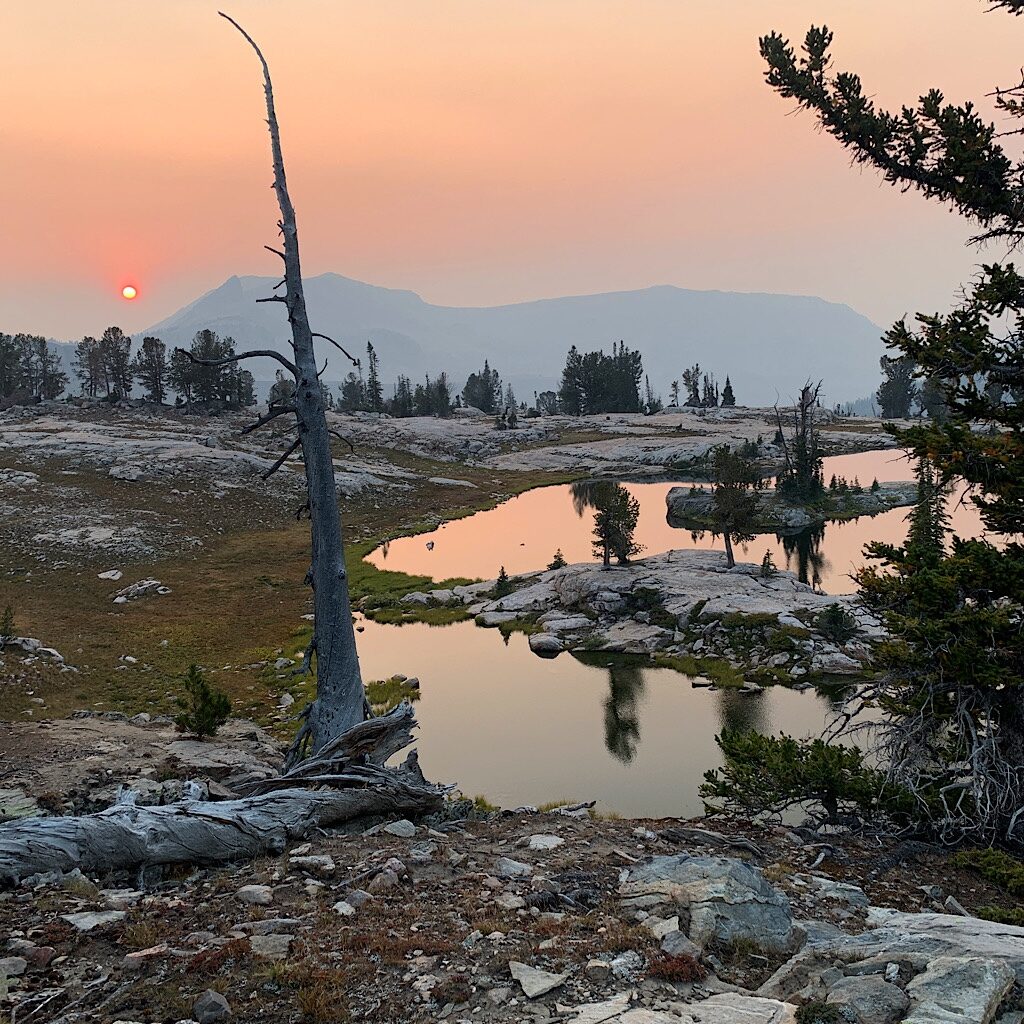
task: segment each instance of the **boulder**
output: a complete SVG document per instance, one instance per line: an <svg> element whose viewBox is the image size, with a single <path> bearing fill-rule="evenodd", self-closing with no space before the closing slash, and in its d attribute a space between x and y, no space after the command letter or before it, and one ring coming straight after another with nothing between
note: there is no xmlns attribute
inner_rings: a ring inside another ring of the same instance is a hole
<svg viewBox="0 0 1024 1024"><path fill-rule="evenodd" d="M856 1024L894 1024L902 1019L904 1013L911 1003L905 992L897 986L888 982L881 975L866 975L843 978L830 987L827 999L828 1004L837 1006L844 1017Z"/></svg>
<svg viewBox="0 0 1024 1024"><path fill-rule="evenodd" d="M908 1020L944 1019L973 1024L989 1024L993 1019L1003 999L1014 983L1014 973L1004 962L980 957L943 956L932 959L925 972L917 976L908 984L906 993L914 1003L914 1010Z"/></svg>
<svg viewBox="0 0 1024 1024"><path fill-rule="evenodd" d="M529 646L532 652L539 655L552 657L560 653L564 650L564 646L563 642L559 637L549 633L536 633L529 636Z"/></svg>
<svg viewBox="0 0 1024 1024"><path fill-rule="evenodd" d="M742 862L732 858L680 855L655 857L648 862L625 870L621 877L619 892L624 908L634 910L652 910L660 908L679 913L680 919L688 921L687 933L691 941L702 948L712 941L728 943L741 939L762 949L777 952L790 950L796 938L788 900L765 880L761 874Z"/></svg>

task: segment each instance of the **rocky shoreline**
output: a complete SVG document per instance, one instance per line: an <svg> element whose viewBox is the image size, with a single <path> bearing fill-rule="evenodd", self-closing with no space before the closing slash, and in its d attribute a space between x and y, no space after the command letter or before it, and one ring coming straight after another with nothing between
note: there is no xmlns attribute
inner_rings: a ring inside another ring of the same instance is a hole
<svg viewBox="0 0 1024 1024"><path fill-rule="evenodd" d="M884 635L880 623L851 597L820 594L786 570L764 575L760 566L744 563L727 570L722 554L710 550L671 551L605 570L597 563L584 563L512 577L510 594L496 595L497 580L404 596L404 605L421 608L463 606L481 626L528 632L531 649L542 656L555 656L565 650L577 654L601 652L666 658L689 656L704 660L718 659L751 676L753 682L778 682L801 686L817 676L859 674L866 670L872 643ZM821 614L834 606L840 607L853 635L841 640L829 636Z"/></svg>
<svg viewBox="0 0 1024 1024"><path fill-rule="evenodd" d="M758 492L758 505L755 519L749 532L793 535L829 522L878 515L896 508L912 506L917 501L917 486L914 481L881 483L875 489L849 490L842 493L827 492L820 502L812 504L794 504L779 496L773 488ZM681 528L713 529L714 494L712 488L694 485L672 487L666 498L669 525Z"/></svg>

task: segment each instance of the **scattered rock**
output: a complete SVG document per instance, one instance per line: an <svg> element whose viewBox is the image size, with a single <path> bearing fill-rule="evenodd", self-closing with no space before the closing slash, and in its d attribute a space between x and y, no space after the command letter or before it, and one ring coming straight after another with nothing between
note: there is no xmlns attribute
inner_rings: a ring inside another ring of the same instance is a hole
<svg viewBox="0 0 1024 1024"><path fill-rule="evenodd" d="M406 819L402 819L397 821L389 823L383 826L382 831L394 836L402 838L412 838L416 833L416 826L410 821Z"/></svg>
<svg viewBox="0 0 1024 1024"><path fill-rule="evenodd" d="M500 857L495 863L495 874L498 878L505 879L509 879L529 877L533 874L533 869L531 865L505 857Z"/></svg>
<svg viewBox="0 0 1024 1024"><path fill-rule="evenodd" d="M270 905L273 901L273 889L268 885L251 884L241 887L236 893L236 897L242 902L250 905L265 906Z"/></svg>
<svg viewBox="0 0 1024 1024"><path fill-rule="evenodd" d="M260 957L277 960L286 958L294 939L293 935L285 933L284 934L254 935L249 940L254 954Z"/></svg>
<svg viewBox="0 0 1024 1024"><path fill-rule="evenodd" d="M534 999L544 995L563 985L568 980L569 974L556 974L533 967L518 961L510 961L508 966L512 976L520 985L527 998Z"/></svg>
<svg viewBox="0 0 1024 1024"><path fill-rule="evenodd" d="M209 988L193 1003L193 1016L199 1024L210 1024L231 1016L231 1008L229 1002L220 993Z"/></svg>
<svg viewBox="0 0 1024 1024"><path fill-rule="evenodd" d="M556 835L550 834L537 834L530 837L528 843L529 849L537 851L550 851L564 844L564 839Z"/></svg>
<svg viewBox="0 0 1024 1024"><path fill-rule="evenodd" d="M113 910L96 912L88 911L62 915L62 919L68 922L79 932L87 933L110 924L116 923L125 919L127 915L124 911Z"/></svg>

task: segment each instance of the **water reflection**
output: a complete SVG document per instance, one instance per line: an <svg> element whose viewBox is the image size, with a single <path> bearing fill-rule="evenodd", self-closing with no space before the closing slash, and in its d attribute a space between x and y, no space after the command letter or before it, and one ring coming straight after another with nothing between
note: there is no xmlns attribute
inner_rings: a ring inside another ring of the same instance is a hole
<svg viewBox="0 0 1024 1024"><path fill-rule="evenodd" d="M512 634L506 649L498 631L463 622L441 628L417 624L394 626L360 620L359 651L364 678L379 680L400 671L421 679L416 746L428 778L457 784L470 796L480 793L506 807L552 801L597 799L601 808L632 816L697 815L703 807L696 791L705 771L722 763L714 738L724 725L756 728L768 734L783 731L800 737L820 735L829 717L831 702L810 689L803 693L778 687L755 694L692 688L688 678L669 669L613 661L607 654L581 661L564 653L553 659L536 658L523 634Z"/></svg>
<svg viewBox="0 0 1024 1024"><path fill-rule="evenodd" d="M820 589L824 577L831 573L832 566L824 554L823 545L827 524L822 524L795 535L777 535L785 555L786 570L795 571L799 579L803 583L812 585L816 590Z"/></svg>
<svg viewBox="0 0 1024 1024"><path fill-rule="evenodd" d="M428 534L392 540L386 566L382 548L368 555L368 560L379 567L442 579L451 577L494 578L502 564L512 574L539 570L548 564L557 548L569 562L592 562L592 524L589 512L596 491L608 481L588 482L539 488L525 493L493 509L446 524ZM829 524L815 535L784 538L769 533L741 546L742 560L758 564L768 551L777 567L788 567L827 593L842 594L856 590L850 574L865 563L863 549L872 539L898 545L907 537L906 509L900 508L876 516ZM722 541L709 532L696 534L670 527L666 521L666 496L673 482L623 484L640 503L640 518L635 538L647 556L673 549L723 550ZM913 465L898 451L878 451L825 459L826 480L834 475L865 482L913 479ZM982 529L976 507L953 503L952 530L959 537L979 536Z"/></svg>
<svg viewBox="0 0 1024 1024"><path fill-rule="evenodd" d="M745 693L735 689L722 689L717 692L717 707L720 725L718 732L726 730L754 731L765 733L768 727L765 711L764 692L754 693Z"/></svg>
<svg viewBox="0 0 1024 1024"><path fill-rule="evenodd" d="M629 763L634 759L640 739L640 725L639 714L643 701L645 686L642 669L636 666L612 666L609 671L609 692L604 705L605 744L609 753L622 763Z"/></svg>
<svg viewBox="0 0 1024 1024"><path fill-rule="evenodd" d="M588 510L597 508L604 498L617 486L614 481L602 480L582 480L572 482L569 486L573 509L581 519Z"/></svg>

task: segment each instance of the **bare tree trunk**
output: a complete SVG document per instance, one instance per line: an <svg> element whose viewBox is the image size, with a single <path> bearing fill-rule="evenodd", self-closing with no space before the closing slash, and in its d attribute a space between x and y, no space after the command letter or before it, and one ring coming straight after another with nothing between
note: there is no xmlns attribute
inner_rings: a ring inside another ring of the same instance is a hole
<svg viewBox="0 0 1024 1024"><path fill-rule="evenodd" d="M727 568L731 569L735 567L736 563L734 555L732 540L731 535L727 529L723 534L725 546L727 562Z"/></svg>
<svg viewBox="0 0 1024 1024"><path fill-rule="evenodd" d="M222 14L246 38L257 54L262 65L274 174L274 187L281 214L279 226L284 240L283 253L285 295L270 298L285 303L291 328L296 388L293 401L305 467L311 529L311 565L307 578L314 592L314 634L306 657L307 667L315 654L317 697L304 713L306 719L289 754L290 763L302 757L308 748L314 755L331 740L364 719L365 699L355 641L331 447L331 434L326 421L324 399L318 375L313 332L307 316L301 273L296 215L288 191L269 66L256 43L232 18Z"/></svg>

